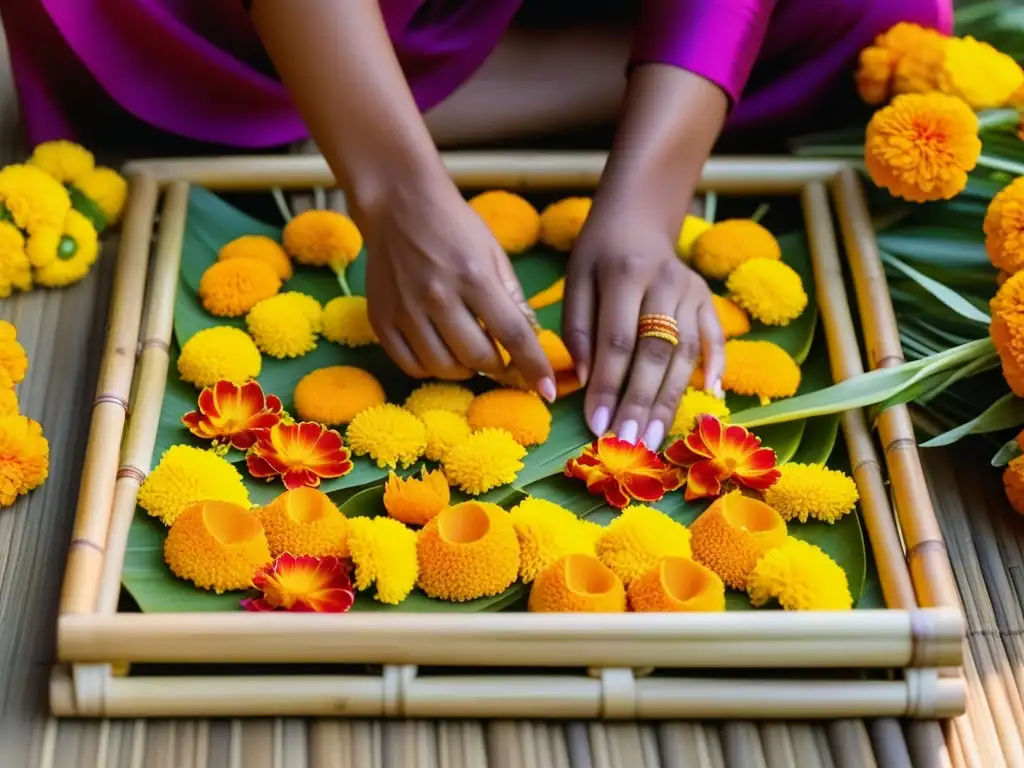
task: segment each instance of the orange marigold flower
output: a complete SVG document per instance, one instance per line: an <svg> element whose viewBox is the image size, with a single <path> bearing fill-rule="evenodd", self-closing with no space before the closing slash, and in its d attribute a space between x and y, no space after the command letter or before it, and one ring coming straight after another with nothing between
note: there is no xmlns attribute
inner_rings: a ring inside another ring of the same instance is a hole
<svg viewBox="0 0 1024 768"><path fill-rule="evenodd" d="M984 222L985 243L987 253L992 264L1004 273L1013 274L1024 268L1024 177L1020 177L996 194L989 205Z"/></svg>
<svg viewBox="0 0 1024 768"><path fill-rule="evenodd" d="M899 95L887 106L875 113L868 126L865 145L865 164L874 183L889 190L895 196L914 202L922 202L952 198L965 188L967 181L967 173L975 167L981 152L978 117L962 100L939 93Z"/></svg>
<svg viewBox="0 0 1024 768"><path fill-rule="evenodd" d="M517 442L525 447L534 446L546 442L550 434L552 419L550 412L539 396L535 393L512 388L502 388L483 393L474 398L467 413L467 419L471 428L475 430L487 428L503 429L509 432Z"/></svg>
<svg viewBox="0 0 1024 768"><path fill-rule="evenodd" d="M500 246L510 255L522 253L536 244L540 229L540 216L534 207L526 200L518 195L503 190L495 190L482 193L469 200L469 205L484 222Z"/></svg>
<svg viewBox="0 0 1024 768"><path fill-rule="evenodd" d="M742 336L751 330L750 319L746 311L728 298L713 294L712 299L714 309L724 335L726 339Z"/></svg>
<svg viewBox="0 0 1024 768"><path fill-rule="evenodd" d="M183 425L196 437L213 441L215 445L229 445L239 450L246 451L256 442L255 430L271 428L281 420L282 402L274 395L265 395L260 384L253 380L241 385L222 379L212 386L204 388L198 396L198 409L185 414L182 418Z"/></svg>
<svg viewBox="0 0 1024 768"><path fill-rule="evenodd" d="M578 377L575 364L561 337L552 330L542 329L537 332L537 340L552 367L555 377L557 397L562 398L579 390L583 387ZM515 369L507 367L505 375L496 378L501 384L522 389L528 388L527 383ZM511 361L511 355L498 343L498 350L506 367Z"/></svg>
<svg viewBox="0 0 1024 768"><path fill-rule="evenodd" d="M634 612L719 612L725 610L725 585L716 573L693 560L683 557L666 557L656 566L629 584L627 591L629 606Z"/></svg>
<svg viewBox="0 0 1024 768"><path fill-rule="evenodd" d="M1019 513L1024 515L1024 455L1010 461L1002 475L1005 493L1013 509Z"/></svg>
<svg viewBox="0 0 1024 768"><path fill-rule="evenodd" d="M772 232L758 222L751 219L727 219L716 223L706 230L696 241L693 248L693 266L703 275L711 279L724 280L740 265L752 259L782 260L781 246Z"/></svg>
<svg viewBox="0 0 1024 768"><path fill-rule="evenodd" d="M295 261L312 266L330 266L336 269L343 268L356 259L363 246L363 238L355 224L345 215L335 211L325 210L308 210L294 217L284 228L282 235L284 249Z"/></svg>
<svg viewBox="0 0 1024 768"><path fill-rule="evenodd" d="M212 314L223 317L237 317L245 315L259 302L276 294L281 286L281 280L272 268L262 261L249 258L237 258L216 262L203 273L199 283L198 293L204 307Z"/></svg>
<svg viewBox="0 0 1024 768"><path fill-rule="evenodd" d="M292 396L296 412L302 420L315 421L331 427L349 423L360 413L370 408L386 403L386 395L379 381L367 371L349 366L332 366L312 371L300 380Z"/></svg>
<svg viewBox="0 0 1024 768"><path fill-rule="evenodd" d="M913 23L901 22L877 37L872 45L862 50L855 79L859 95L868 104L881 105L893 94L930 92L937 88L937 75L943 61L947 37L933 29L925 28Z"/></svg>
<svg viewBox="0 0 1024 768"><path fill-rule="evenodd" d="M568 252L572 250L591 209L592 199L587 197L571 197L549 204L541 214L539 237L542 242L560 252Z"/></svg>
<svg viewBox="0 0 1024 768"><path fill-rule="evenodd" d="M801 382L801 369L787 351L770 341L732 339L725 343L725 368L722 379L722 387L726 390L741 395L758 397L763 405L774 399L794 396ZM698 380L690 384L694 389L703 389L702 373L698 368Z"/></svg>
<svg viewBox="0 0 1024 768"><path fill-rule="evenodd" d="M245 598L241 602L242 607L249 611L266 611L281 610L299 612L339 613L348 611L356 599L349 572L349 565L335 556L318 557L307 555L296 556L289 553L282 553L269 565L262 568L252 578L253 587L262 592L262 596Z"/></svg>
<svg viewBox="0 0 1024 768"><path fill-rule="evenodd" d="M0 321L0 388L11 388L24 379L28 366L28 359L25 350L17 340L17 328L8 321Z"/></svg>
<svg viewBox="0 0 1024 768"><path fill-rule="evenodd" d="M292 489L304 486L319 487L321 479L339 478L350 472L353 466L348 449L343 444L340 434L318 423L306 422L287 424L281 422L266 430L256 430L257 439L247 455L246 462L250 473L254 478L270 480L280 475L286 488Z"/></svg>
<svg viewBox="0 0 1024 768"><path fill-rule="evenodd" d="M542 290L530 298L528 303L531 309L538 310L561 302L564 298L565 278L563 277L558 279L547 288Z"/></svg>
<svg viewBox="0 0 1024 768"><path fill-rule="evenodd" d="M760 558L767 552L787 542L787 525L777 512L761 501L733 492L715 501L690 527L693 558L713 571L730 587L741 590L746 589L749 576Z"/></svg>
<svg viewBox="0 0 1024 768"><path fill-rule="evenodd" d="M38 422L18 413L0 418L0 506L9 506L21 495L28 493L42 484L48 476L49 464L49 445Z"/></svg>
<svg viewBox="0 0 1024 768"><path fill-rule="evenodd" d="M645 446L642 441L635 445L610 435L601 438L585 448L580 456L569 460L565 468L566 476L586 481L588 491L595 495L603 494L608 504L619 509L624 508L631 500L655 502L663 498L665 493L680 488L684 481L684 474L675 467L666 465L656 453Z"/></svg>
<svg viewBox="0 0 1024 768"><path fill-rule="evenodd" d="M1020 271L1008 278L999 289L990 303L991 316L990 335L1001 360L1004 377L1012 390L1019 397L1024 397L1024 271Z"/></svg>
<svg viewBox="0 0 1024 768"><path fill-rule="evenodd" d="M626 608L626 595L623 583L613 572L592 555L581 553L575 553L564 556L538 574L533 582L528 601L528 610L532 612L578 612L605 613L624 612Z"/></svg>
<svg viewBox="0 0 1024 768"><path fill-rule="evenodd" d="M876 45L867 47L861 51L857 70L855 74L855 82L858 94L865 103L874 106L880 105L889 99L897 58L895 52Z"/></svg>
<svg viewBox="0 0 1024 768"><path fill-rule="evenodd" d="M737 484L755 491L765 491L779 479L780 472L776 465L777 459L774 449L761 446L760 439L743 427L736 425L725 425L713 415L703 414L697 418L697 427L684 438L676 440L665 451L664 456L670 463L687 469L686 499L690 501L700 498L716 497L722 494L728 484Z"/></svg>
<svg viewBox="0 0 1024 768"><path fill-rule="evenodd" d="M383 504L389 516L408 525L423 526L447 507L450 501L450 490L444 473L439 470L428 471L423 468L419 479L412 477L404 479L391 472L385 485L383 497Z"/></svg>
<svg viewBox="0 0 1024 768"><path fill-rule="evenodd" d="M218 260L223 261L238 258L248 258L262 261L274 271L282 281L288 281L293 275L293 268L291 262L283 248L280 244L271 238L263 235L244 235L229 242L220 248L218 255Z"/></svg>
<svg viewBox="0 0 1024 768"><path fill-rule="evenodd" d="M283 492L267 506L253 510L263 525L272 556L277 556L287 552L297 555L323 556L334 555L341 557L347 556L347 519L327 495L318 489L303 486Z"/></svg>

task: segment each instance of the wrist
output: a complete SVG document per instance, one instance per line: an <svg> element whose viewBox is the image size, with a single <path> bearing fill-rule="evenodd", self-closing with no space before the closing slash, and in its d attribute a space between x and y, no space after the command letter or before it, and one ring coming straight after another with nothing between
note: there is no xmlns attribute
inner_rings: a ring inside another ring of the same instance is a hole
<svg viewBox="0 0 1024 768"><path fill-rule="evenodd" d="M451 182L436 150L431 146L428 150L404 151L362 156L346 168L345 184L347 193L355 209L365 215L372 215L379 211L390 208L402 208L405 201L422 201L432 199Z"/></svg>

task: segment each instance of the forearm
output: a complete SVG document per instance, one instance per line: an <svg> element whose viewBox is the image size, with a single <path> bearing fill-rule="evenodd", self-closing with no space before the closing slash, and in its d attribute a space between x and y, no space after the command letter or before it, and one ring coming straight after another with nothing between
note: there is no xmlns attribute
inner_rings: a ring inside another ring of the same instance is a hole
<svg viewBox="0 0 1024 768"><path fill-rule="evenodd" d="M388 179L412 180L443 175L440 160L396 58L376 0L254 0L252 19L281 79L343 189L350 195L357 208L367 208L382 203L389 193Z"/></svg>
<svg viewBox="0 0 1024 768"><path fill-rule="evenodd" d="M654 226L663 227L666 235L674 241L690 204L704 165L723 127L728 109L728 98L720 88L699 76L671 65L643 64L632 69L617 135L594 204L595 214L613 216L624 209L640 210L653 218Z"/></svg>

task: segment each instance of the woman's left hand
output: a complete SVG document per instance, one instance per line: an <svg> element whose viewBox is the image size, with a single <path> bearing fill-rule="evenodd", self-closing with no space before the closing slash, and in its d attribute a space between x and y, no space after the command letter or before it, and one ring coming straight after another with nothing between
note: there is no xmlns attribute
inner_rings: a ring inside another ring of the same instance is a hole
<svg viewBox="0 0 1024 768"><path fill-rule="evenodd" d="M600 437L609 431L632 443L640 439L650 448L657 451L674 419L676 409L697 364L703 366L706 389L718 390L724 364L724 339L706 282L677 258L673 242L656 222L647 220L643 214L625 215L621 210L614 216L589 219L569 261L565 294L563 332L566 343L587 385L585 414L592 431ZM648 314L670 315L678 322L679 343L674 346L659 338L638 338L639 317Z"/></svg>

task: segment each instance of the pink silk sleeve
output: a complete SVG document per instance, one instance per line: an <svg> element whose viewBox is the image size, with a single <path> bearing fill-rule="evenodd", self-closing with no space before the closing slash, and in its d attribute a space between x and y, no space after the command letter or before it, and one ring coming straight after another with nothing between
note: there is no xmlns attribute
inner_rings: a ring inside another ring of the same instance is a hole
<svg viewBox="0 0 1024 768"><path fill-rule="evenodd" d="M716 84L726 92L733 104L737 102L757 59L776 0L644 0L643 10L634 44L632 63L660 63L674 65L698 75Z"/></svg>

